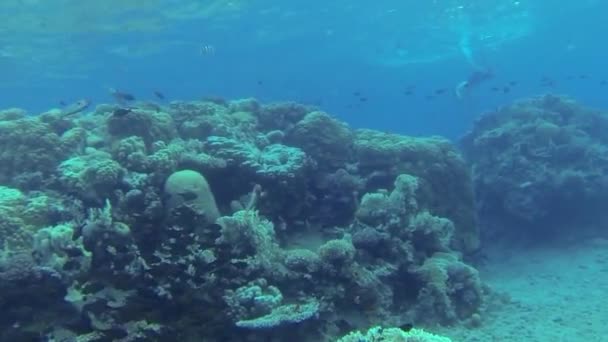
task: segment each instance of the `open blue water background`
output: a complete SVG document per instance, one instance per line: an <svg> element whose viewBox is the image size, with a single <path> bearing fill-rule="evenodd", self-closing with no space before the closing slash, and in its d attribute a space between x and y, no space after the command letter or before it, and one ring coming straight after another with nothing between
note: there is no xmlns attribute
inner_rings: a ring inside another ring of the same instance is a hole
<svg viewBox="0 0 608 342"><path fill-rule="evenodd" d="M135 0L94 2L62 0L4 0L0 8L0 107L21 106L34 114L84 97L98 103L111 101L107 88L112 87L133 93L140 99L154 100L152 92L158 89L170 99L195 99L212 94L226 98L255 97L263 101L289 100L314 104L357 127L366 127L416 135L438 134L453 138L460 136L482 112L523 97L549 92L569 95L590 106L608 108L608 85L601 86L602 80L608 80L606 43L608 3L600 1L571 2L554 0L518 1L395 1L383 0L361 3L349 1L208 1ZM463 50L463 38L469 40L466 49L475 62L494 69L495 78L475 89L462 100L452 93L455 86L474 69ZM501 87L512 80L518 83L506 92L489 90L494 86ZM555 80L553 88L540 86L542 77ZM407 87L415 87L412 96L403 94ZM446 89L445 93L429 98L437 89ZM213 48L211 53L200 53L204 46Z"/></svg>

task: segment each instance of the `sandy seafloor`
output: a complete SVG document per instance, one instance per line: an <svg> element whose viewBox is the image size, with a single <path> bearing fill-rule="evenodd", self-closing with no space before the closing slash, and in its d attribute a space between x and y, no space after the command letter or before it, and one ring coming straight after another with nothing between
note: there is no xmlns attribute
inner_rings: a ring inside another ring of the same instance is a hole
<svg viewBox="0 0 608 342"><path fill-rule="evenodd" d="M433 331L452 337L455 342L492 342L496 341L557 342L608 342L608 239L592 239L583 243L564 244L557 246L504 251L494 251L485 264L479 267L483 278L496 292L507 294L510 298L507 304L496 305L484 318L483 325L477 328L452 327Z"/></svg>

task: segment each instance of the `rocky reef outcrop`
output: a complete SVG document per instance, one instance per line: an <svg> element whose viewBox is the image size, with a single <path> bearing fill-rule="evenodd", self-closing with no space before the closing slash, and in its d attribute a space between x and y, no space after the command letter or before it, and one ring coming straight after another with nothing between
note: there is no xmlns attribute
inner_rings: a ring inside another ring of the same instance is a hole
<svg viewBox="0 0 608 342"><path fill-rule="evenodd" d="M352 330L373 325L448 324L465 321L482 312L486 290L476 270L461 257L479 248L479 234L475 219L471 179L466 164L452 144L441 138L417 138L352 128L320 110L293 103L262 104L251 98L246 100L174 102L160 108L137 107L121 117L114 115L114 105L100 105L93 111L68 120L55 110L31 117L16 109L0 112L0 215L0 237L4 243L0 261L0 306L5 314L1 320L0 338L25 340L40 336L57 341L78 337L93 341L188 340L223 341L261 340L333 340Z"/></svg>

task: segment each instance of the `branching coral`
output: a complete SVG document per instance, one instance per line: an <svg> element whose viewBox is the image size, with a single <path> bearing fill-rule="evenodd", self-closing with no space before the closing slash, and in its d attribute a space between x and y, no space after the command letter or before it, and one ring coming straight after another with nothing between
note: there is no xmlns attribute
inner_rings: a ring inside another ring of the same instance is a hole
<svg viewBox="0 0 608 342"><path fill-rule="evenodd" d="M441 336L426 332L420 329L413 329L406 332L398 328L389 328L375 327L362 334L360 331L353 332L337 340L337 342L372 342L379 341L402 342L452 342L452 340L447 337Z"/></svg>
<svg viewBox="0 0 608 342"><path fill-rule="evenodd" d="M207 139L208 147L208 151L214 156L227 161L229 165L238 165L245 170L262 179L285 179L302 177L308 165L308 161L306 156L300 149L279 144L274 144L267 146L261 150L254 145L236 141L237 140L214 136Z"/></svg>
<svg viewBox="0 0 608 342"><path fill-rule="evenodd" d="M273 286L268 286L264 289L258 285L251 284L247 286L239 288L233 292L229 291L225 298L233 311L239 312L236 316L241 318L235 323L237 327L251 329L268 329L275 328L282 325L293 323L298 323L313 318L318 314L319 308L319 302L313 299L305 303L291 304L284 304L282 295L279 289ZM265 281L260 281L261 285L265 285Z"/></svg>
<svg viewBox="0 0 608 342"><path fill-rule="evenodd" d="M429 313L433 312L442 318L447 323L470 317L480 308L484 298L483 291L477 270L461 262L453 254L443 253L436 253L430 258L426 260L423 265L417 268L416 273L425 284L419 295L420 312L418 314L420 318L428 317Z"/></svg>
<svg viewBox="0 0 608 342"><path fill-rule="evenodd" d="M125 174L125 170L105 152L95 151L86 155L74 157L66 160L61 163L58 168L59 176L59 182L67 192L76 194L84 199L91 200L97 200L112 196L112 190L119 187Z"/></svg>

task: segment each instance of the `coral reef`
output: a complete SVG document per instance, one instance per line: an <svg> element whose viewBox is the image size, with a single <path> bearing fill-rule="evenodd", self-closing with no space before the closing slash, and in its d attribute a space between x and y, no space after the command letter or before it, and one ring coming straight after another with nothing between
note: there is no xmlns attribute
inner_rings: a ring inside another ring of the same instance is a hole
<svg viewBox="0 0 608 342"><path fill-rule="evenodd" d="M605 204L608 199L608 137L605 133L608 129L608 114L585 108L568 98L551 95L539 97L520 101L483 116L476 122L474 127L462 140L463 149L473 165L476 194L480 216L488 233L531 238L569 235L575 226L578 232L606 220Z"/></svg>
<svg viewBox="0 0 608 342"><path fill-rule="evenodd" d="M100 105L91 112L67 119L55 110L32 117L17 108L0 112L0 203L2 252L0 256L0 308L6 313L0 321L0 339L33 340L42 336L48 340L130 341L147 340L261 341L273 340L332 341L352 330L380 324L394 326L409 324L453 324L482 315L486 291L476 270L462 259L479 247L470 177L463 159L449 142L440 138L415 138L367 130L356 130L317 109L293 103L260 104L254 99L215 101L173 102L164 106L137 104L123 116L114 115L115 105ZM405 341L444 341L415 329L410 332L376 328L365 334L353 333L343 341L373 339L381 335Z"/></svg>

